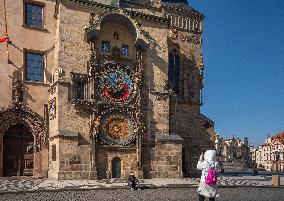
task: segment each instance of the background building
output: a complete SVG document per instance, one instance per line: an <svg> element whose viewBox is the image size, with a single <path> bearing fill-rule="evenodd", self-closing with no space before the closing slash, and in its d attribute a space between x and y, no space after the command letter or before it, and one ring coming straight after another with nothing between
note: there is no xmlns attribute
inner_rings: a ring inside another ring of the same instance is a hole
<svg viewBox="0 0 284 201"><path fill-rule="evenodd" d="M236 169L253 167L254 166L250 150L249 142L247 137L246 136L242 142L240 138L235 138L234 136L230 139L226 139L220 138L218 134L216 136L215 144L215 148L219 157L219 159L223 165L224 169Z"/></svg>
<svg viewBox="0 0 284 201"><path fill-rule="evenodd" d="M201 48L201 36L204 16L189 6L186 1L137 1L123 0L119 1L103 0L92 1L86 0L60 0L18 1L6 0L6 14L9 42L0 44L0 91L6 96L0 96L0 176L21 175L46 176L57 179L89 179L119 177L125 177L132 171L142 178L193 176L196 172L196 164L201 151L213 147L215 138L213 122L199 112L202 102L203 74L204 69ZM5 20L3 11L0 18ZM1 29L5 26L3 21Z"/></svg>
<svg viewBox="0 0 284 201"><path fill-rule="evenodd" d="M268 171L284 171L284 132L282 132L278 134L271 137L268 136L264 144L259 146L255 149L253 151L255 156L255 160L258 168L262 169L262 168Z"/></svg>

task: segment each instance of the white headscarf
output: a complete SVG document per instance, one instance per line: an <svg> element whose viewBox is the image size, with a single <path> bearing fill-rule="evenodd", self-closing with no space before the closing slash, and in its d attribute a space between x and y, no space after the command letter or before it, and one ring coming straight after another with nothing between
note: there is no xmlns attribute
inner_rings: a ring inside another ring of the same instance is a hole
<svg viewBox="0 0 284 201"><path fill-rule="evenodd" d="M208 161L210 163L216 162L216 151L214 150L207 150L204 155L204 160Z"/></svg>

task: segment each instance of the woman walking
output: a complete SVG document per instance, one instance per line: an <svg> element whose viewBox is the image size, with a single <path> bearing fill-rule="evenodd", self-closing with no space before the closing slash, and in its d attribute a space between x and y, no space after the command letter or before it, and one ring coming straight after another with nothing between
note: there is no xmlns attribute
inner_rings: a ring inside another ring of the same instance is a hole
<svg viewBox="0 0 284 201"><path fill-rule="evenodd" d="M209 201L215 201L215 198L218 197L217 190L216 182L217 182L216 172L218 168L218 163L216 160L216 151L214 150L208 150L204 153L202 153L198 162L197 167L198 170L202 170L202 173L199 186L197 191L199 197L199 201L204 201L205 197L209 197Z"/></svg>

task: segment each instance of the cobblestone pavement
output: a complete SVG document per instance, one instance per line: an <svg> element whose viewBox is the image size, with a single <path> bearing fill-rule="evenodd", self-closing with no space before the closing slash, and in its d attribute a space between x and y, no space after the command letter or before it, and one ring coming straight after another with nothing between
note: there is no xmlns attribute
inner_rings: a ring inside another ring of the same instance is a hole
<svg viewBox="0 0 284 201"><path fill-rule="evenodd" d="M126 189L108 190L71 190L53 191L21 193L12 193L4 194L0 195L0 200L11 201L25 200L26 201L40 200L45 201L66 201L79 201L83 200L90 201L90 200L95 201L144 201L193 201L197 200L196 188L159 188L157 189L146 189L139 191L136 190L134 191ZM284 192L283 188L273 188L251 187L236 187L234 188L219 188L218 191L220 195L215 201L284 201Z"/></svg>
<svg viewBox="0 0 284 201"><path fill-rule="evenodd" d="M271 176L222 176L224 177L220 177L218 184L220 186L271 186L271 182L272 178ZM284 180L284 177L281 177L283 185Z"/></svg>
<svg viewBox="0 0 284 201"><path fill-rule="evenodd" d="M42 190L75 189L89 189L122 188L127 188L126 181L121 179L108 179L96 181L97 180L64 180L58 181L45 179L41 179L21 178L18 177L14 178L0 178L0 194L7 192L29 191ZM218 185L221 186L271 186L271 176L223 176L218 178ZM140 182L142 187L152 188L157 187L194 187L198 185L198 179L141 179ZM281 178L281 184L284 185L284 175Z"/></svg>

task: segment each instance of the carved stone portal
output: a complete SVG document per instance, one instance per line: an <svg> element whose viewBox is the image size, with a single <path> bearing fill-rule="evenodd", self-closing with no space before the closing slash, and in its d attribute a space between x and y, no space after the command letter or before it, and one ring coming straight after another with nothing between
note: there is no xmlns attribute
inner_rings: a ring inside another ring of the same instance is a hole
<svg viewBox="0 0 284 201"><path fill-rule="evenodd" d="M35 145L34 150L35 153L48 146L48 137L46 134L46 127L45 127L43 118L41 117L37 114L27 107L20 103L14 103L5 109L1 109L0 112L0 133L4 133L12 126L20 123L26 126L27 126L34 137L34 142L35 140L34 147Z"/></svg>

